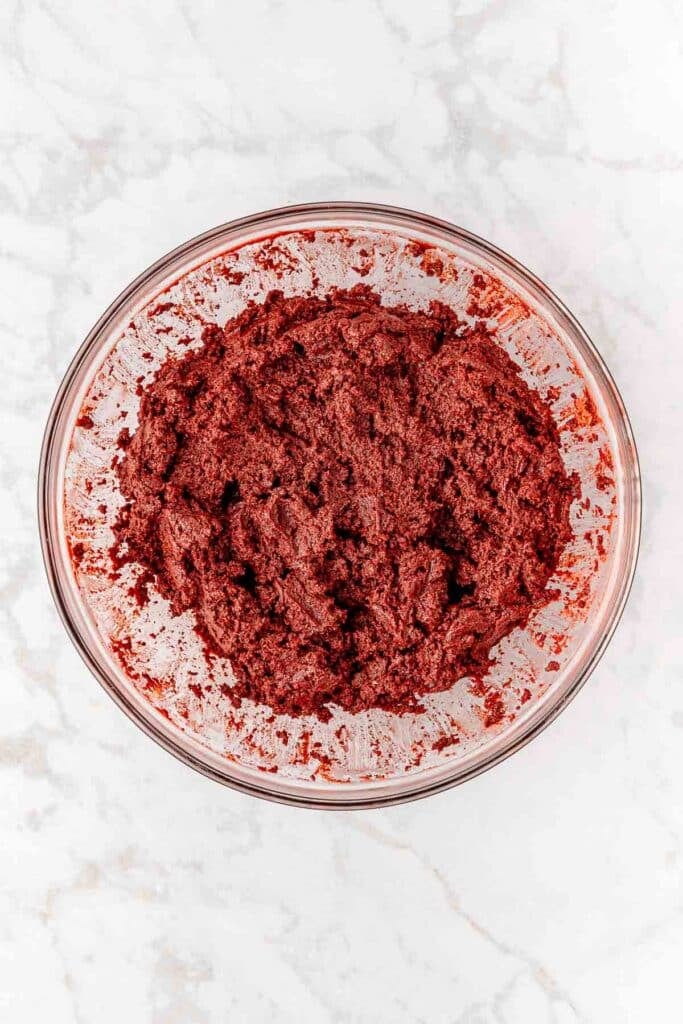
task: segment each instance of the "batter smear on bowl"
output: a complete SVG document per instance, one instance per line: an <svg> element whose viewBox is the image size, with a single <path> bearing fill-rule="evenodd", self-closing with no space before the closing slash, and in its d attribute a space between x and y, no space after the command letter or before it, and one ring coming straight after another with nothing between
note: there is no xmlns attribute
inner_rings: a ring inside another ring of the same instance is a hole
<svg viewBox="0 0 683 1024"><path fill-rule="evenodd" d="M434 302L427 313L385 306L368 286L315 298L286 298L276 291L225 325L205 327L202 348L166 362L142 396L138 427L118 440L125 453L116 468L125 502L116 527L115 559L143 566L138 593L144 603L151 581L177 614L190 609L210 651L229 658L236 678L232 699L249 698L280 713L328 718L330 703L354 713L374 706L399 713L419 708L419 695L448 689L462 676L482 677L494 645L555 595L547 586L570 535L569 507L578 490L561 461L558 432L548 408L481 324L465 325L448 307Z"/></svg>

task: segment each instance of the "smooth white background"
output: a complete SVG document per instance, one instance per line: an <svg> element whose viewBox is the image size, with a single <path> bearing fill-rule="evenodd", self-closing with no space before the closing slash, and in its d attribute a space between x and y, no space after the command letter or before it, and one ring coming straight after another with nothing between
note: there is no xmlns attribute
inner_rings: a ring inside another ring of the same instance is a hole
<svg viewBox="0 0 683 1024"><path fill-rule="evenodd" d="M1 6L0 314L2 363L0 609L0 1020L60 1024L213 1024L217 1022L446 1022L450 1024L620 1024L679 1021L683 926L683 767L681 297L683 290L682 13L676 0L533 0L246 2L5 2ZM644 539L636 584L619 632L587 687L554 725L521 754L467 786L418 804L350 815L294 810L249 800L196 777L135 730L101 691L77 658L51 606L39 556L34 505L39 445L49 403L75 349L100 312L130 279L169 248L218 222L284 203L343 198L392 202L440 215L497 242L544 278L577 314L607 359L630 410L642 460L645 495Z"/></svg>

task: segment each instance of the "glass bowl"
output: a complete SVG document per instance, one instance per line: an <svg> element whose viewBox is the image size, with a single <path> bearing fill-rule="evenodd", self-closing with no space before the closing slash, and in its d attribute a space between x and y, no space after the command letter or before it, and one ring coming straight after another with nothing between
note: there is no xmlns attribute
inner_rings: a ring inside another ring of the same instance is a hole
<svg viewBox="0 0 683 1024"><path fill-rule="evenodd" d="M330 203L298 206L262 213L215 228L173 250L138 277L111 305L84 340L59 388L46 427L39 474L40 536L49 582L62 619L81 656L108 693L133 721L174 756L211 778L254 795L305 806L337 808L371 807L422 797L467 780L512 754L550 723L585 683L608 643L625 604L635 569L640 529L640 487L637 455L625 408L605 364L579 324L549 289L509 255L458 227L419 213L371 204ZM230 682L230 663L206 665L188 613L175 619L158 594L144 612L128 597L135 566L113 580L108 555L116 511L122 502L112 465L120 427L134 425L140 391L166 357L200 343L201 327L207 320L222 323L275 287L289 294L324 294L331 286L348 287L363 282L379 292L386 303L425 308L433 298L449 304L464 317L484 317L527 381L547 400L559 429L565 465L580 479L580 495L571 507L574 536L551 583L559 596L495 648L493 664L482 688L465 679L424 701L424 711L398 717L377 709L357 716L335 711L331 723L288 719L246 702L237 710L220 693ZM498 713L487 718L486 706L493 693ZM213 685L191 688L198 674Z"/></svg>

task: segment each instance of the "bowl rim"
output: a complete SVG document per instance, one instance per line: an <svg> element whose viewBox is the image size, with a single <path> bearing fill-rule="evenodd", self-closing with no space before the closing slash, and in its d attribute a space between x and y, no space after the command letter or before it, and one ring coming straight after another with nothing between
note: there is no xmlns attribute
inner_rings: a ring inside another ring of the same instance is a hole
<svg viewBox="0 0 683 1024"><path fill-rule="evenodd" d="M380 807L420 799L459 785L477 776L519 751L553 722L586 683L607 648L624 611L636 571L642 527L642 489L639 459L632 428L621 394L603 358L575 316L543 281L508 253L466 229L430 215L400 207L378 203L335 201L300 204L275 208L226 222L195 236L172 249L144 270L116 297L91 328L69 364L51 406L42 440L37 486L38 523L43 562L52 596L63 624L80 657L109 696L140 729L174 757L205 776L242 793L293 806L343 810ZM273 776L264 774L263 785L231 775L231 761L225 760L225 773L217 770L145 718L109 676L80 633L68 609L65 584L58 570L53 532L56 528L50 501L60 423L66 402L77 374L107 328L121 310L155 275L214 240L243 231L256 231L267 224L270 228L260 237L257 233L250 241L279 234L278 224L317 216L330 218L329 227L344 225L353 218L392 222L397 228L434 230L474 248L532 287L554 314L559 316L582 343L592 359L615 407L627 457L625 482L631 513L612 607L584 667L559 698L547 704L542 715L532 718L515 734L482 759L459 770L456 763L448 774L430 782L418 776L400 792L382 792L371 784L348 791L342 783L336 797L304 790L283 792L270 787Z"/></svg>

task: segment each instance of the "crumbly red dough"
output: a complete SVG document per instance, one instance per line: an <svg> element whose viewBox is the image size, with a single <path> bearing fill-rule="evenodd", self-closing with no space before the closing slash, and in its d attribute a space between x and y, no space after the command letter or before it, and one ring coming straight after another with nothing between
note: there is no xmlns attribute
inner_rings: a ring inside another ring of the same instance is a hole
<svg viewBox="0 0 683 1024"><path fill-rule="evenodd" d="M444 305L434 304L428 313L385 307L368 287L317 298L285 298L275 291L224 327L206 327L203 347L164 364L142 397L138 427L132 437L124 430L119 441L125 451L117 471L126 504L116 529L118 558L140 563L177 614L190 608L210 649L230 658L236 678L234 699L248 697L279 712L328 716L329 702L354 712L374 706L400 712L416 707L416 696L449 688L459 677L484 673L492 646L553 596L545 587L571 534L568 513L576 489L561 460L558 435L549 410L482 326L467 327Z"/></svg>

